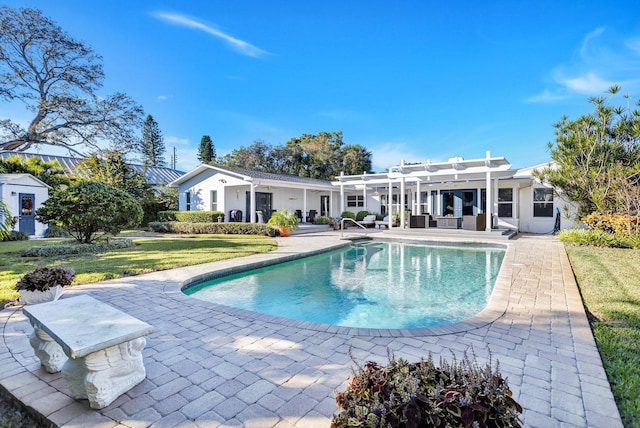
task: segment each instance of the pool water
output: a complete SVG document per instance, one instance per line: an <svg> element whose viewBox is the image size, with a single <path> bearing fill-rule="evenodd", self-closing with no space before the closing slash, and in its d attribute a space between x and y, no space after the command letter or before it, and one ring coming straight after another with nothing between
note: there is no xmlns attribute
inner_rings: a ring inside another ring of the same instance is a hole
<svg viewBox="0 0 640 428"><path fill-rule="evenodd" d="M482 311L490 298L505 252L503 248L470 246L417 245L404 243L371 242L356 245L301 259L211 280L186 289L185 293L196 298L228 306L297 320L351 327L396 329L438 326L463 321Z"/></svg>

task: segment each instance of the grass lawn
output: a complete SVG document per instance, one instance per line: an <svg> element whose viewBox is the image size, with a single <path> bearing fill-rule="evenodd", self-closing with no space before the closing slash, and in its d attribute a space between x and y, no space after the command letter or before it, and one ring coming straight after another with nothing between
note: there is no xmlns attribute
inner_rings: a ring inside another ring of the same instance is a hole
<svg viewBox="0 0 640 428"><path fill-rule="evenodd" d="M567 246L567 250L588 312L597 343L617 404L626 427L640 427L640 378L638 374L640 370L640 251L635 250L574 246Z"/></svg>
<svg viewBox="0 0 640 428"><path fill-rule="evenodd" d="M76 255L57 258L33 258L21 257L21 252L31 246L58 244L66 240L26 241L3 242L0 248L0 305L19 296L13 288L20 277L28 271L40 266L54 266L73 267L77 273L73 284L81 284L198 264L205 263L271 251L277 248L276 239L262 236L228 235L208 235L182 236L176 237L150 238L134 238L135 248L118 250L96 255Z"/></svg>

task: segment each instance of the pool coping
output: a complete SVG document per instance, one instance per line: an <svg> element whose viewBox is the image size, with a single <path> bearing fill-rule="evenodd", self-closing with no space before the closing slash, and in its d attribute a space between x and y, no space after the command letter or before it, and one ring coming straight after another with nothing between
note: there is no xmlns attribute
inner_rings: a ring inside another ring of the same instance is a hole
<svg viewBox="0 0 640 428"><path fill-rule="evenodd" d="M466 332L483 327L494 322L505 314L508 306L513 273L514 253L510 245L502 242L428 240L399 238L376 238L371 241L412 243L424 245L447 246L465 246L498 248L505 249L505 254L489 300L484 309L475 315L463 321L441 326L395 329L350 327L296 320L284 317L266 314L205 301L185 294L184 290L208 280L313 256L351 245L350 241L324 248L290 254L285 254L248 263L240 263L229 266L214 268L210 271L198 274L166 288L164 293L179 294L187 298L195 300L230 315L240 316L247 320L269 322L286 326L334 334L343 334L374 337L413 337L438 336Z"/></svg>

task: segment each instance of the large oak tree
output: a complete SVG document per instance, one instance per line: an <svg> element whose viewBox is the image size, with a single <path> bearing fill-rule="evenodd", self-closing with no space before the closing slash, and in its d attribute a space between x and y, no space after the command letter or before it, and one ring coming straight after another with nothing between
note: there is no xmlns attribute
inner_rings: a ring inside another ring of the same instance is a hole
<svg viewBox="0 0 640 428"><path fill-rule="evenodd" d="M136 133L141 123L142 108L122 92L106 96L99 93L104 77L102 58L89 47L69 35L59 26L36 9L27 8L13 9L2 5L0 9L0 99L22 103L34 115L29 123L24 125L11 119L0 120L0 149L12 151L24 151L35 146L46 145L62 147L77 154L102 148L106 145L126 151L134 148L137 142Z"/></svg>

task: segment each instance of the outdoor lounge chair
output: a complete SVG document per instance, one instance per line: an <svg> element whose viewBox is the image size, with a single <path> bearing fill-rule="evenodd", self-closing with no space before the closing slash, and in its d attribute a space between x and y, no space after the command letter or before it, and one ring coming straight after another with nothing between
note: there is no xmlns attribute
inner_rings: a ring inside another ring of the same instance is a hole
<svg viewBox="0 0 640 428"><path fill-rule="evenodd" d="M376 219L376 215L368 215L364 217L362 221L358 222L362 225L368 228L371 227L371 228L375 226Z"/></svg>
<svg viewBox="0 0 640 428"><path fill-rule="evenodd" d="M379 228L382 228L383 226L386 228L388 228L389 222L389 218L390 217L386 216L382 219L384 220L376 220L375 222L375 226Z"/></svg>

